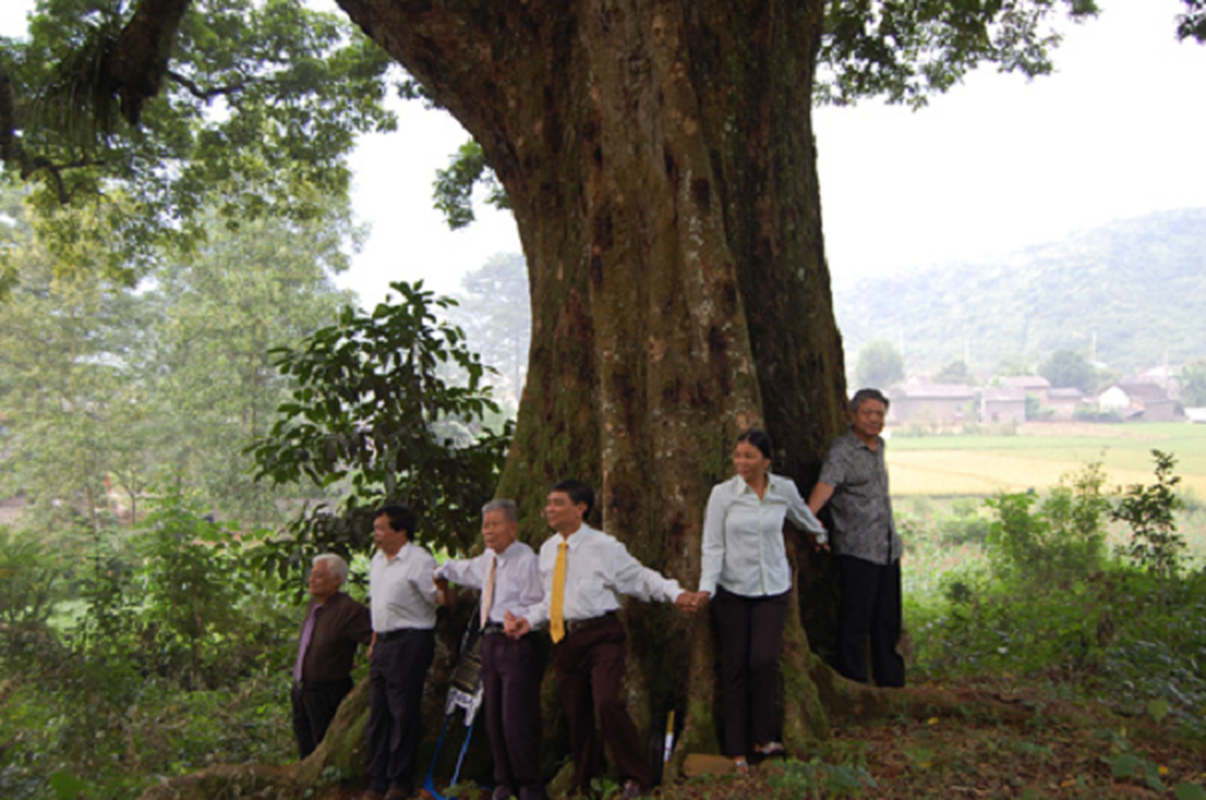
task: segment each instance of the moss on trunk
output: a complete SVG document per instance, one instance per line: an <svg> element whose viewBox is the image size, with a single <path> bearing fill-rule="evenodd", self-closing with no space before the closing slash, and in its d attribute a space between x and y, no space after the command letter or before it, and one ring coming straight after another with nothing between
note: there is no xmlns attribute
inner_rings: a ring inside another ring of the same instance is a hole
<svg viewBox="0 0 1206 800"><path fill-rule="evenodd" d="M575 476L596 486L601 516L591 520L626 542L636 557L693 588L698 580L703 513L710 488L730 474L729 456L736 434L753 425L766 426L778 445L777 471L791 475L806 494L818 472L821 452L843 428L843 356L832 308L821 233L819 191L810 115L811 89L824 3L733 3L723 0L610 0L552 5L539 0L503 4L480 0L338 0L350 17L417 78L475 137L510 197L530 271L533 336L516 437L498 493L520 501L522 538L538 546L548 535L539 515L548 487L558 479ZM671 610L630 603L626 615L630 636L629 687L634 717L650 731L674 708L683 725L678 752L717 749L715 651L708 619L684 619ZM816 565L805 557L798 606L789 621L784 656L786 739L796 752L828 734L826 691L819 691L808 638L822 635L830 603L816 593ZM548 734L557 730L557 715L550 710ZM339 746L339 758L354 760L351 749Z"/></svg>
<svg viewBox="0 0 1206 800"><path fill-rule="evenodd" d="M343 0L345 11L431 91L475 136L512 201L530 270L533 324L529 369L515 442L498 494L520 500L523 538L536 546L548 536L539 514L549 485L560 478L577 477L597 487L600 513L592 520L624 541L638 558L692 588L698 580L703 512L711 486L730 475L729 456L736 433L752 425L766 425L779 444L779 467L807 491L818 472L821 450L844 428L842 350L832 311L822 240L810 108L814 63L822 25L823 3L739 4L718 0L621 0L550 7L538 2L504 4L458 1ZM652 732L672 708L684 723L681 749L714 749L717 740L714 654L710 622L631 602L625 612L630 636L629 691L637 723ZM810 683L808 621L822 609L805 580L797 614L791 616L784 656L788 739L802 743L826 735L825 711Z"/></svg>

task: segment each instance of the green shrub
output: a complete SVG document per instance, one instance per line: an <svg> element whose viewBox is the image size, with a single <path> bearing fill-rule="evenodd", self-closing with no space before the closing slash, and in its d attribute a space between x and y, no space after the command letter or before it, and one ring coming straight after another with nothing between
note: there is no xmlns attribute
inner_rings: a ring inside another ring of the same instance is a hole
<svg viewBox="0 0 1206 800"><path fill-rule="evenodd" d="M1117 508L1112 515L1115 520L1124 522L1131 528L1131 539L1122 552L1137 566L1165 578L1175 577L1180 569L1180 562L1185 546L1184 538L1177 533L1175 515L1184 505L1176 490L1181 478L1172 473L1176 460L1172 455L1153 449L1152 455L1156 463L1155 471L1156 483L1149 485L1133 485L1124 490Z"/></svg>
<svg viewBox="0 0 1206 800"><path fill-rule="evenodd" d="M87 531L81 556L65 559L59 606L33 614L44 641L0 681L0 730L17 732L0 752L0 797L18 799L48 797L53 785L70 790L76 780L86 780L88 796L96 799L136 797L157 776L195 770L214 762L277 762L293 755L288 710L289 669L295 650L297 611L287 590L252 564L233 527L219 525L206 518L187 498L171 495L164 497L140 529L130 532L102 529ZM8 533L0 542L0 565L39 559L36 550L15 548Z"/></svg>
<svg viewBox="0 0 1206 800"><path fill-rule="evenodd" d="M1106 480L1099 463L1088 464L1080 473L1069 476L1042 501L1033 493L1002 494L985 502L997 514L988 537L994 567L1003 579L1022 585L1036 586L1067 585L1070 581L1085 578L1100 569L1105 543L1104 521L1109 511L1109 501L1102 489Z"/></svg>
<svg viewBox="0 0 1206 800"><path fill-rule="evenodd" d="M65 584L63 571L44 542L30 533L14 531L7 526L0 526L0 663L13 670L18 662L40 654L45 648L54 646L54 637L48 625L55 604L64 596Z"/></svg>

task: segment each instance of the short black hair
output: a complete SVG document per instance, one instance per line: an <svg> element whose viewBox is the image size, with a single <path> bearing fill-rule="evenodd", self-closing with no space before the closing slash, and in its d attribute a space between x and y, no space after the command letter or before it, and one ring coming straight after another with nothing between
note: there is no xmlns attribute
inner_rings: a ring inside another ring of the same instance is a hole
<svg viewBox="0 0 1206 800"><path fill-rule="evenodd" d="M881 402L886 410L890 407L890 402L887 396L879 390L874 388L861 388L854 394L849 403L849 409L853 412L857 412L862 403L868 400L875 400Z"/></svg>
<svg viewBox="0 0 1206 800"><path fill-rule="evenodd" d="M550 491L566 493L573 504L585 503L586 507L584 518L590 514L593 508L595 498L593 490L589 485L575 479L567 479L555 483Z"/></svg>
<svg viewBox="0 0 1206 800"><path fill-rule="evenodd" d="M766 432L759 429L749 429L737 437L737 443L746 442L755 447L768 459L773 459L773 447L772 440Z"/></svg>
<svg viewBox="0 0 1206 800"><path fill-rule="evenodd" d="M408 538L414 538L416 531L416 517L409 507L398 504L388 504L379 508L375 513L373 519L384 516L388 518L391 529L396 532L405 531Z"/></svg>

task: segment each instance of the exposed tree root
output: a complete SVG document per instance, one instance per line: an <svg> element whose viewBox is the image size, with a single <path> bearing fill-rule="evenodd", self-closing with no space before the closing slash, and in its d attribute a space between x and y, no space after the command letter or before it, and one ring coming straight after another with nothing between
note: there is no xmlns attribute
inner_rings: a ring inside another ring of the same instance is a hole
<svg viewBox="0 0 1206 800"><path fill-rule="evenodd" d="M964 720L978 720L1014 724L1025 722L1040 714L1076 721L1085 717L1074 704L1059 702L1041 701L984 690L968 689L948 690L928 687L897 689L883 689L854 682L842 677L820 659L814 656L810 668L810 673L832 722L838 726L843 721L864 723L875 720L905 716L914 719L955 717Z"/></svg>

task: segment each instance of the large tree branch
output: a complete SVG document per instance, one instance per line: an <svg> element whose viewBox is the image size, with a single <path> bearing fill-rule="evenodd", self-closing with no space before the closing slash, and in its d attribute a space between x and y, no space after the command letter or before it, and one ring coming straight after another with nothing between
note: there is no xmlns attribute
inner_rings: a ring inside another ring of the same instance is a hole
<svg viewBox="0 0 1206 800"><path fill-rule="evenodd" d="M227 86L204 89L190 79L176 72L169 70L166 74L168 78L180 85L196 98L207 102L218 96L229 96L244 91L247 87L247 83L238 83Z"/></svg>
<svg viewBox="0 0 1206 800"><path fill-rule="evenodd" d="M112 46L106 60L106 72L111 82L112 90L120 97L122 116L134 126L139 122L143 105L160 91L176 36L184 14L193 0L139 0L133 15Z"/></svg>
<svg viewBox="0 0 1206 800"><path fill-rule="evenodd" d="M12 77L5 65L0 62L0 161L20 168L25 155L17 131L19 127L16 98Z"/></svg>
<svg viewBox="0 0 1206 800"><path fill-rule="evenodd" d="M511 129L518 115L513 103L524 88L566 77L556 74L552 57L557 47L574 34L565 30L564 19L575 15L557 12L540 2L483 4L474 0L336 0L351 20L420 82L434 100L458 119L482 146L487 161L503 182L516 166L515 139L522 139L525 133Z"/></svg>

